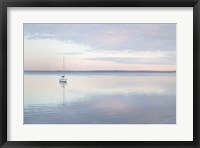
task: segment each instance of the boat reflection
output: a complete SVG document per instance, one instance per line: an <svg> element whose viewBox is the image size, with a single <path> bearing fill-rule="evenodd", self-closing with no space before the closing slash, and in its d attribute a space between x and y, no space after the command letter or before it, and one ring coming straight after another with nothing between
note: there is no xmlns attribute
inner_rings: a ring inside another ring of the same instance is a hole
<svg viewBox="0 0 200 148"><path fill-rule="evenodd" d="M62 94L64 95L62 95L63 99L63 106L65 103L65 87L67 83L64 81L60 81L59 83L63 90Z"/></svg>

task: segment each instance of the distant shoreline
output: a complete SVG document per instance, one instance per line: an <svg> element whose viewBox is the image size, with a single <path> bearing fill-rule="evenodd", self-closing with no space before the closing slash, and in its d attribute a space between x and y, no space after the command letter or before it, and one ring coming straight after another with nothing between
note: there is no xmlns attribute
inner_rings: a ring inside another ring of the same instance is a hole
<svg viewBox="0 0 200 148"><path fill-rule="evenodd" d="M99 73L104 72L102 73L111 72L123 72L128 73L128 72L132 73L130 72L135 72L140 73L138 72L142 73L140 72L147 73L176 73L176 71L159 71L143 70L136 70L132 71L128 70L91 70L87 71L83 70L84 71L78 70L80 71L75 71L69 70L71 71L67 70L66 71L60 70L24 70L24 72L67 72L65 73L69 72L67 73L74 72L81 72L86 73L91 72L89 73L94 72L94 73L101 72Z"/></svg>

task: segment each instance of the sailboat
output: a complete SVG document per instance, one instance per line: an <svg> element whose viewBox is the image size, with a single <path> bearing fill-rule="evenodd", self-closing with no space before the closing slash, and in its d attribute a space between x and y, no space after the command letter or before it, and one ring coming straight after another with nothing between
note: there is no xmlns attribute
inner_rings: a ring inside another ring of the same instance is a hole
<svg viewBox="0 0 200 148"><path fill-rule="evenodd" d="M59 80L59 83L67 83L67 79L65 77L65 57L63 55L63 76L62 74Z"/></svg>

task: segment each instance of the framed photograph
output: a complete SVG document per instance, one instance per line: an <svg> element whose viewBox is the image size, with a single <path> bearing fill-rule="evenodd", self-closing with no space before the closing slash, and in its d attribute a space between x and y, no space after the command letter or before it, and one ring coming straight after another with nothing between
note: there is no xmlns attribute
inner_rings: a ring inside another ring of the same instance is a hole
<svg viewBox="0 0 200 148"><path fill-rule="evenodd" d="M1 108L0 112L1 118L0 122L1 132L1 147L87 147L182 147L199 147L199 107L199 58L200 42L199 35L200 5L199 0L166 0L162 1L144 0L139 1L133 0L100 1L64 0L32 0L28 1L18 0L1 1L1 64L1 95L0 100Z"/></svg>

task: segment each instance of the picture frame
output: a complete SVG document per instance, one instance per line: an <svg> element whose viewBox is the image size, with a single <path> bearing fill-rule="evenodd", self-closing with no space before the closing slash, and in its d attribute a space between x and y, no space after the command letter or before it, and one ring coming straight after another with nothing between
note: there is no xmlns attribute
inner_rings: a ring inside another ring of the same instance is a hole
<svg viewBox="0 0 200 148"><path fill-rule="evenodd" d="M199 114L200 116L199 85L199 67L200 33L200 4L199 0L162 0L164 1L156 0L124 0L126 1L118 0L107 0L109 1L99 0L94 1L92 0L57 0L30 0L26 1L22 0L2 0L0 6L1 13L0 18L1 22L0 27L1 37L0 41L1 49L0 57L1 65L0 75L1 79L0 100L1 107L0 114L0 126L1 130L0 135L0 144L2 148L16 147L171 147L183 147L185 148L200 147L200 136L199 138L200 130L199 125L200 121ZM8 84L7 80L9 73L7 73L8 58L7 57L7 46L8 48L7 42L8 30L7 23L7 7L193 7L193 97L193 141L7 141L7 124L9 124L7 121L7 116L8 112L7 103L8 103L7 98L8 97L7 90Z"/></svg>

